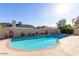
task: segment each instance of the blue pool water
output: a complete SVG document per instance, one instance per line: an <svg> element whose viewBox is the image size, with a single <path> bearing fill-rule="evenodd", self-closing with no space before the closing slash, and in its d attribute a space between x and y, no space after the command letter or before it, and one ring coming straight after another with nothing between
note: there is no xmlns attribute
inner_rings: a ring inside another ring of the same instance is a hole
<svg viewBox="0 0 79 59"><path fill-rule="evenodd" d="M48 48L53 47L58 44L58 39L62 38L66 35L62 34L54 34L56 35L51 35L37 36L25 38L14 38L9 42L11 47L19 50L38 50Z"/></svg>

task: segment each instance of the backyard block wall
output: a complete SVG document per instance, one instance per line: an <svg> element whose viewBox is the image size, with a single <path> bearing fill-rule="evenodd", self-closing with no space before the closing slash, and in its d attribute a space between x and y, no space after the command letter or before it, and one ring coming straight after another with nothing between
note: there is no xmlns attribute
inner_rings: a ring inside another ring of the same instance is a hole
<svg viewBox="0 0 79 59"><path fill-rule="evenodd" d="M47 30L49 35L50 34L61 33L57 30L59 29L47 29L49 28L41 29L31 29L19 28L21 29L16 28L18 29L13 29L14 35L14 37L20 37L21 35L21 33L23 33L27 36L29 33L34 34L35 34L37 31L39 35L40 34L43 33L44 35Z"/></svg>
<svg viewBox="0 0 79 59"><path fill-rule="evenodd" d="M13 33L14 35L12 36L16 37L20 37L22 32L23 33L27 36L29 33L34 33L38 32L38 34L42 34L41 33L45 34L46 31L48 31L48 34L54 34L59 33L61 32L57 29L53 28L49 28L39 29L27 28L3 28L5 29L0 29L0 38L5 37L5 33L7 35L9 35L9 32L12 31L13 31Z"/></svg>
<svg viewBox="0 0 79 59"><path fill-rule="evenodd" d="M72 34L76 35L79 35L79 29L74 29L74 33Z"/></svg>
<svg viewBox="0 0 79 59"><path fill-rule="evenodd" d="M0 39L6 37L4 36L9 34L9 30L7 29L0 29Z"/></svg>

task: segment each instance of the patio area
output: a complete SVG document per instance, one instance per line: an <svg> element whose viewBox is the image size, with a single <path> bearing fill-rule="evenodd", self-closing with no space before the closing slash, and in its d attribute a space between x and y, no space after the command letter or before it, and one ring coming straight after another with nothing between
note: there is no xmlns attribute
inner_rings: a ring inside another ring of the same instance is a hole
<svg viewBox="0 0 79 59"><path fill-rule="evenodd" d="M13 49L10 47L9 48L7 44L10 39L8 39L0 40L0 55L7 56L7 55L10 56L10 55L13 56L79 56L79 36L76 36L73 35L66 37L59 40L59 44L52 48L45 49L36 51L21 51Z"/></svg>

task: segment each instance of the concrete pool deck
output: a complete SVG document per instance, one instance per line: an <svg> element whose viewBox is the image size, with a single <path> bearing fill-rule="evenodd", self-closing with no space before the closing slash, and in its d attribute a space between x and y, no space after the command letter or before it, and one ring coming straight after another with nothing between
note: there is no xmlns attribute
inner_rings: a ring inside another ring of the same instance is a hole
<svg viewBox="0 0 79 59"><path fill-rule="evenodd" d="M66 37L59 40L59 44L54 47L50 48L37 51L21 51L13 49L8 47L7 44L10 39L8 39L0 40L0 56L79 56L79 36L76 36L73 35Z"/></svg>

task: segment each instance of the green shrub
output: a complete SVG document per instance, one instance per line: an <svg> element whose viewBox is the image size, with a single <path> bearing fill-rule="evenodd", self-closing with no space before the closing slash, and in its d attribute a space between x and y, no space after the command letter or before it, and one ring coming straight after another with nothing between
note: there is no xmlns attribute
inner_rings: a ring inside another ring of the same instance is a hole
<svg viewBox="0 0 79 59"><path fill-rule="evenodd" d="M72 34L73 33L73 29L71 25L69 24L66 25L66 19L61 19L63 20L59 20L59 22L57 24L58 29L60 29L61 33Z"/></svg>
<svg viewBox="0 0 79 59"><path fill-rule="evenodd" d="M66 29L60 29L61 31L61 33L65 33L66 31Z"/></svg>
<svg viewBox="0 0 79 59"><path fill-rule="evenodd" d="M73 28L69 27L64 27L60 29L61 31L61 33L70 34L74 33L73 32Z"/></svg>
<svg viewBox="0 0 79 59"><path fill-rule="evenodd" d="M66 34L73 34L73 29L66 29Z"/></svg>
<svg viewBox="0 0 79 59"><path fill-rule="evenodd" d="M7 26L5 25L0 23L0 28L5 28Z"/></svg>

